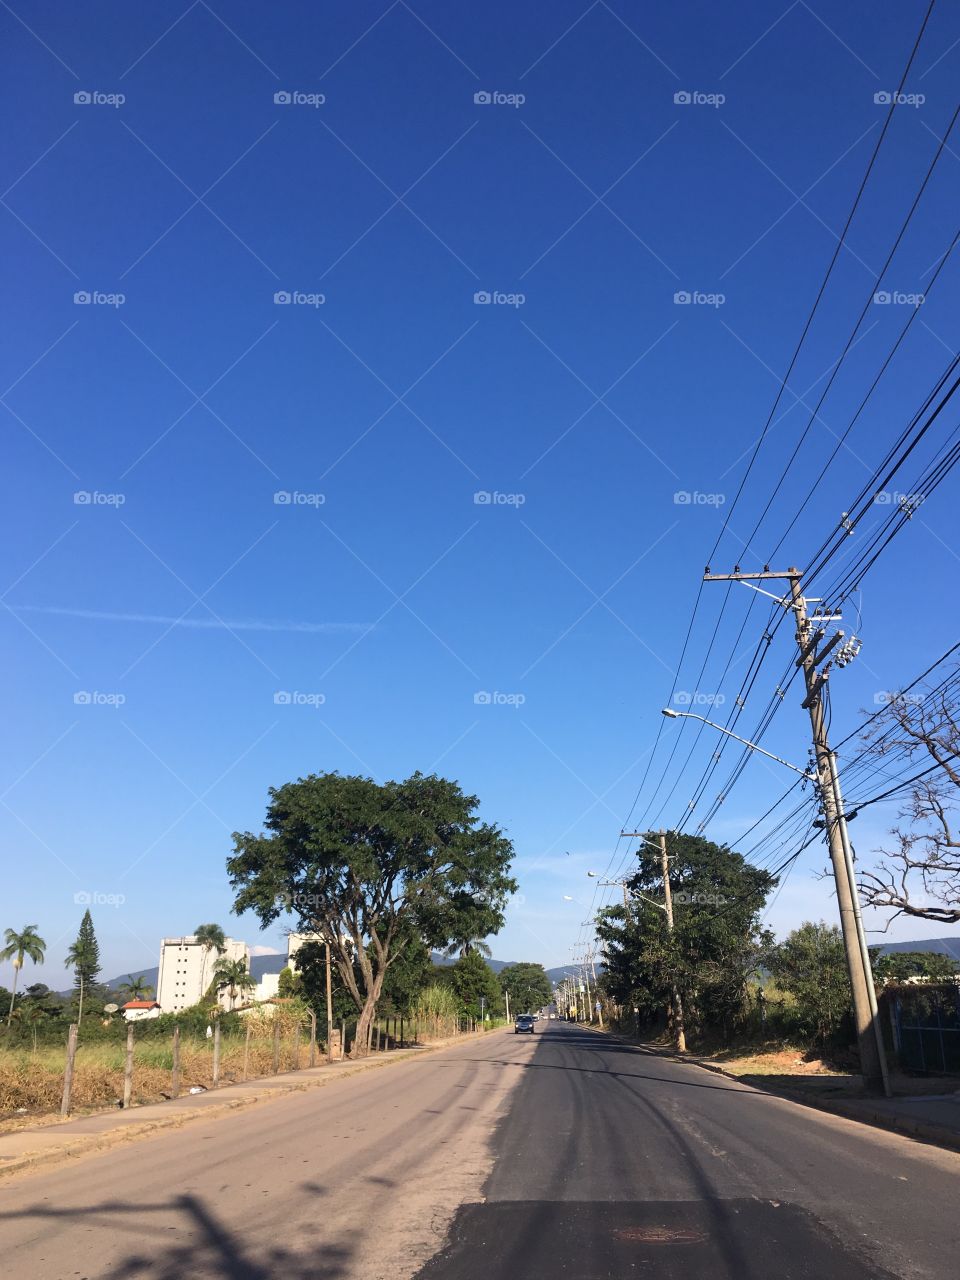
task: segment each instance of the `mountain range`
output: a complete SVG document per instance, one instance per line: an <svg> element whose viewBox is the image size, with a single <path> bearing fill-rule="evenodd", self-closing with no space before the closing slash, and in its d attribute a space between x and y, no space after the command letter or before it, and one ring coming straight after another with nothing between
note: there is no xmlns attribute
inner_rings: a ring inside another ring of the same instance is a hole
<svg viewBox="0 0 960 1280"><path fill-rule="evenodd" d="M286 966L286 955L282 953L255 956L251 958L250 967L251 976L258 982L266 974L278 973ZM117 988L121 983L140 977L156 992L159 973L159 965L149 968L125 972L111 979L106 980L101 984L112 990ZM565 977L578 972L577 966L559 966L545 971L555 985ZM498 972L516 962L491 959L487 961L493 972ZM432 955L432 962L439 965L451 965L456 961L435 951ZM59 994L70 995L70 990Z"/></svg>
<svg viewBox="0 0 960 1280"><path fill-rule="evenodd" d="M923 951L945 954L960 960L960 936L877 944L881 953ZM286 954L278 953L251 957L251 974L258 982L264 974L277 973L286 965ZM131 978L141 977L156 991L159 969L155 967L124 973L103 984L112 989ZM547 969L547 974L554 986L568 976L577 974L580 970L575 964ZM495 973L516 962L491 959L487 962ZM434 951L432 958L434 963L440 965L453 964L454 960Z"/></svg>

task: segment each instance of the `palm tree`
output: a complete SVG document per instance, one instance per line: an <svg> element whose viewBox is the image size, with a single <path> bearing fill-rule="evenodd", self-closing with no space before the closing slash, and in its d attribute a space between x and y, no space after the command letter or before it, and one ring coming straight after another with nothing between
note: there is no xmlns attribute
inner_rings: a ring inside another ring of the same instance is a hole
<svg viewBox="0 0 960 1280"><path fill-rule="evenodd" d="M237 996L240 992L246 992L257 986L256 982L247 970L245 961L233 959L221 956L214 965L214 976L219 991L226 988L230 998L230 1009L233 1010Z"/></svg>
<svg viewBox="0 0 960 1280"><path fill-rule="evenodd" d="M226 949L226 939L224 931L220 926L214 923L199 925L195 931L196 942L204 948L201 970L201 1000L206 994L206 966L211 951L216 950L218 957L223 955Z"/></svg>
<svg viewBox="0 0 960 1280"><path fill-rule="evenodd" d="M473 952L477 953L488 959L492 956L491 948L480 938L461 938L456 940L443 951L444 956L450 958L457 956L461 958Z"/></svg>
<svg viewBox="0 0 960 1280"><path fill-rule="evenodd" d="M135 978L128 974L128 980L119 985L118 991L130 1001L143 1000L153 996L154 992L153 987L146 983L146 979L141 975Z"/></svg>
<svg viewBox="0 0 960 1280"><path fill-rule="evenodd" d="M43 964L46 942L36 933L37 925L26 925L19 934L9 927L5 931L5 946L0 952L0 961L13 960L14 976L13 985L7 1023L9 1028L12 1019L19 973L25 958L29 958L36 964Z"/></svg>
<svg viewBox="0 0 960 1280"><path fill-rule="evenodd" d="M38 1004L27 1002L13 1013L19 1024L32 1031L33 1047L34 1054L37 1050L37 1039L38 1027L45 1019L46 1013Z"/></svg>

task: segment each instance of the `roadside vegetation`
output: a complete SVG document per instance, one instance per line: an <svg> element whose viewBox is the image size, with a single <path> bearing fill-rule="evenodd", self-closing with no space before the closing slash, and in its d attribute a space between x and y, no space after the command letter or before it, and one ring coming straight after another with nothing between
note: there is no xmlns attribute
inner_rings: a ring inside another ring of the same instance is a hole
<svg viewBox="0 0 960 1280"><path fill-rule="evenodd" d="M278 997L260 1012L250 1008L254 981L243 963L225 956L225 930L217 923L201 923L194 932L204 948L201 1001L195 1007L135 1022L134 1096L138 1102L157 1101L171 1092L173 1029L180 1029L182 1091L213 1086L213 1027L221 1033L220 1083L269 1071L307 1065L311 1026L316 1026L317 1059L326 1052L327 993L326 938L331 950L331 1016L351 1056L504 1024L506 1014L536 1008L550 1001L553 987L541 965L516 964L496 975L484 957L490 953L484 939L502 928L506 899L517 887L509 872L514 847L498 827L477 820L478 801L448 780L416 774L404 782L379 785L365 778L324 773L271 791L263 834L239 833L227 864L238 914L251 909L265 925L281 918L292 932L314 934L280 975ZM132 975L112 989L100 983L100 951L90 911L86 910L67 958L75 982L70 995L59 995L42 982L22 983L23 967L42 965L47 947L35 924L6 930L2 955L13 963L17 991L0 990L0 1118L56 1112L60 1105L68 1027L79 1026L73 1094L75 1110L112 1106L122 1097L126 1001L151 999L155 992L143 978ZM449 964L433 964L435 950L449 957Z"/></svg>
<svg viewBox="0 0 960 1280"><path fill-rule="evenodd" d="M607 963L599 983L607 1020L627 1034L669 1045L676 1044L681 1011L688 1050L721 1061L743 1060L752 1073L761 1074L764 1059L770 1071L809 1074L856 1071L858 1067L848 973L840 929L824 922L804 922L779 942L763 924L765 907L778 882L770 874L749 865L736 853L700 837L667 835L675 927L670 931L663 908L662 869L657 851L641 842L636 869L627 882L628 903L605 909L598 918L598 934L606 949ZM946 956L926 952L881 954L874 948L871 955L885 1034L890 1035L888 1002L896 997L918 1010L924 992L955 991L959 964Z"/></svg>

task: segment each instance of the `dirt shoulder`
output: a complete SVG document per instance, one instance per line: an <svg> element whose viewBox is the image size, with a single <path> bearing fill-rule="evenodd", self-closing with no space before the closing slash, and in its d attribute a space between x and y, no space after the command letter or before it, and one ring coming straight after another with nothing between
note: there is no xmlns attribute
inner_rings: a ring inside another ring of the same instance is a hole
<svg viewBox="0 0 960 1280"><path fill-rule="evenodd" d="M28 1172L91 1154L201 1120L211 1120L271 1100L318 1088L352 1075L382 1069L496 1033L492 1032L469 1033L416 1048L397 1050L356 1061L347 1061L231 1084L196 1095L186 1095L174 1100L131 1107L128 1111L101 1111L79 1118L55 1119L0 1135L0 1180L15 1173Z"/></svg>

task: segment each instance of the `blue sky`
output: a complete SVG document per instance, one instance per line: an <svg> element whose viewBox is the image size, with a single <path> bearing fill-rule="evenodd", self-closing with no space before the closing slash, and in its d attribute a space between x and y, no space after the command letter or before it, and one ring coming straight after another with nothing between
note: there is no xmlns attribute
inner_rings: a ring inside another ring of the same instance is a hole
<svg viewBox="0 0 960 1280"><path fill-rule="evenodd" d="M256 946L281 947L283 934L231 916L224 866L233 830L259 827L269 786L327 768L388 778L434 768L456 778L515 839L520 890L494 953L563 964L595 899L586 870L608 866L653 748L704 564L736 492L877 137L926 6L911 2L637 6L617 0L458 7L429 3L182 4L3 5L7 111L0 234L9 264L3 323L6 720L2 757L3 926L36 921L51 947L43 978L54 984L89 893L107 974L156 963L159 939L212 918ZM905 315L905 302L874 306L756 539L743 549L851 328L955 106L960 20L946 4L934 10L907 88L924 100L899 106L819 315L713 567L763 563L862 396ZM946 487L926 504L862 584L862 657L833 680L834 732L841 734L954 641L955 523ZM956 263L948 262L897 360L779 554L803 564L940 374L956 345ZM960 146L952 138L883 285L895 295L922 292L955 230ZM750 601L732 598L701 683L696 680L726 589L708 587L678 689L732 697L760 632L753 613L725 683L716 683ZM656 794L676 724L665 727L638 809L675 827L715 744L704 736L681 775L686 743ZM791 780L755 759L706 833L734 842ZM794 868L769 918L779 932L835 909L814 848ZM793 688L764 743L800 765L806 760L807 722ZM860 818L857 849L867 858L895 814L878 808ZM757 715L790 655L785 629L756 689ZM892 938L943 933L936 926L895 925Z"/></svg>

